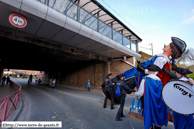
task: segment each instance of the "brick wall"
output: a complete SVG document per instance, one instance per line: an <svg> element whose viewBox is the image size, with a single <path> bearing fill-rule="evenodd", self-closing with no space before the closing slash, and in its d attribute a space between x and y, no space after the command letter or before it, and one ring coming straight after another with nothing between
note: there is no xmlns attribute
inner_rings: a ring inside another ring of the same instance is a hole
<svg viewBox="0 0 194 129"><path fill-rule="evenodd" d="M110 65L110 71L113 75L111 76L114 77L119 74L124 72L132 68L133 68L133 67L126 63L120 60L116 61L112 61ZM129 58L125 61L127 61L133 64L133 58Z"/></svg>
<svg viewBox="0 0 194 129"><path fill-rule="evenodd" d="M102 68L102 64L98 65L95 67L95 88L100 88L102 83L103 83L104 79L103 80L102 73L103 73L102 70L103 72Z"/></svg>
<svg viewBox="0 0 194 129"><path fill-rule="evenodd" d="M67 85L73 86L77 86L77 81L78 75L78 71L77 71L73 72L73 73L69 75L69 84Z"/></svg>

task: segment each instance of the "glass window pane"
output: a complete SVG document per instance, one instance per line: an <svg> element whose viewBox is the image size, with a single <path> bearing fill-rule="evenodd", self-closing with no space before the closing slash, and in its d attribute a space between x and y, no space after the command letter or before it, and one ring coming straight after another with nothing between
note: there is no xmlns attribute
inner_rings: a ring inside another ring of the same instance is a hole
<svg viewBox="0 0 194 129"><path fill-rule="evenodd" d="M119 43L120 44L122 44L122 35L118 32L115 30L113 30L113 40Z"/></svg>
<svg viewBox="0 0 194 129"><path fill-rule="evenodd" d="M130 40L128 38L124 37L123 36L124 44L123 45L130 49Z"/></svg>
<svg viewBox="0 0 194 129"><path fill-rule="evenodd" d="M42 3L45 3L45 0L36 0Z"/></svg>
<svg viewBox="0 0 194 129"><path fill-rule="evenodd" d="M57 0L49 0L49 6L52 7L53 7L56 1Z"/></svg>
<svg viewBox="0 0 194 129"><path fill-rule="evenodd" d="M67 14L65 12L67 11L66 8L70 7L71 3L69 0L60 0L64 2L61 3L61 7L57 9L59 10L57 11L59 11L64 14ZM60 2L60 1L59 0L59 2Z"/></svg>
<svg viewBox="0 0 194 129"><path fill-rule="evenodd" d="M65 7L66 8L68 4L71 4L71 1L67 0L49 0L49 7L50 7L54 9L59 11L61 9L59 8Z"/></svg>
<svg viewBox="0 0 194 129"><path fill-rule="evenodd" d="M80 23L81 23L87 26L96 31L97 31L97 18L82 8L80 8Z"/></svg>
<svg viewBox="0 0 194 129"><path fill-rule="evenodd" d="M133 42L131 42L131 50L136 51L136 44Z"/></svg>
<svg viewBox="0 0 194 129"><path fill-rule="evenodd" d="M111 39L112 35L111 37L111 27L106 24L100 20L99 21L99 33L100 33L105 36Z"/></svg>
<svg viewBox="0 0 194 129"><path fill-rule="evenodd" d="M73 2L69 0L49 0L49 6L54 9L61 12L62 13L74 19L75 21L77 18L77 5Z"/></svg>
<svg viewBox="0 0 194 129"><path fill-rule="evenodd" d="M68 6L70 7L67 6L66 11L63 13L75 20L77 19L77 6L74 2L70 2L72 3Z"/></svg>

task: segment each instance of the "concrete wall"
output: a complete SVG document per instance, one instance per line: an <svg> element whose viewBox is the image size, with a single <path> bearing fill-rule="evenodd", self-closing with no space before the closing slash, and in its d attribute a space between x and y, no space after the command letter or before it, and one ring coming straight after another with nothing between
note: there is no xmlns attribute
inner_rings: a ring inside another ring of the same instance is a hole
<svg viewBox="0 0 194 129"><path fill-rule="evenodd" d="M4 69L2 65L0 63L0 85L2 80L3 75L3 71Z"/></svg>
<svg viewBox="0 0 194 129"><path fill-rule="evenodd" d="M115 60L117 61L106 62L99 64L80 69L77 71L73 72L69 74L65 73L65 71L61 71L57 73L52 73L44 72L43 74L43 78L44 80L48 80L48 78L56 78L57 81L56 84L61 84L61 86L66 85L73 87L86 88L86 85L89 78L92 84L92 88L99 89L101 89L101 85L105 79L107 74L110 73L114 74L113 75L112 77L114 77L119 74L124 72L132 68L133 67L126 63L121 60ZM134 64L134 58L129 58L125 61L131 62L130 63Z"/></svg>

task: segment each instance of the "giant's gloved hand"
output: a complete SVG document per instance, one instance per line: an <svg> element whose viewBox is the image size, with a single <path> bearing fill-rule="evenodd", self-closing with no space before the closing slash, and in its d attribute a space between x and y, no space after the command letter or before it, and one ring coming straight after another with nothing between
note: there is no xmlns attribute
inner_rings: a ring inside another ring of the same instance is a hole
<svg viewBox="0 0 194 129"><path fill-rule="evenodd" d="M144 71L145 70L143 66L144 65L142 65L140 60L137 60L137 65L136 69L139 71Z"/></svg>
<svg viewBox="0 0 194 129"><path fill-rule="evenodd" d="M137 64L141 64L142 62L139 60L137 60Z"/></svg>
<svg viewBox="0 0 194 129"><path fill-rule="evenodd" d="M132 92L136 92L133 88L132 91Z"/></svg>
<svg viewBox="0 0 194 129"><path fill-rule="evenodd" d="M125 92L128 94L132 94L130 93L134 92L136 91L134 89L131 89Z"/></svg>

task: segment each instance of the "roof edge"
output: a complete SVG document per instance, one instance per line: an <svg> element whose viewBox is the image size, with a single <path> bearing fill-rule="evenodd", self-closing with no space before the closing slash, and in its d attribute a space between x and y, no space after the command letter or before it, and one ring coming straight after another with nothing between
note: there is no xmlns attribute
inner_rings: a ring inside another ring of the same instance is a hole
<svg viewBox="0 0 194 129"><path fill-rule="evenodd" d="M141 41L143 40L137 35L123 23L110 12L111 11L105 10L105 7L99 3L99 2L95 0L90 0L98 6L98 7L102 8L103 12L104 11L117 21L119 23L129 31Z"/></svg>

